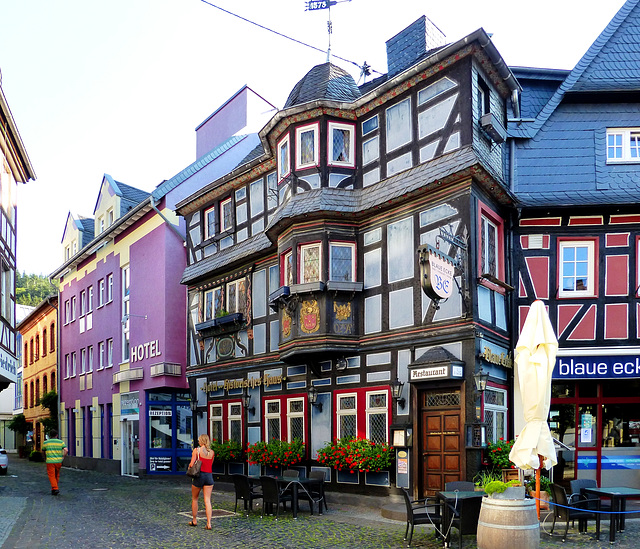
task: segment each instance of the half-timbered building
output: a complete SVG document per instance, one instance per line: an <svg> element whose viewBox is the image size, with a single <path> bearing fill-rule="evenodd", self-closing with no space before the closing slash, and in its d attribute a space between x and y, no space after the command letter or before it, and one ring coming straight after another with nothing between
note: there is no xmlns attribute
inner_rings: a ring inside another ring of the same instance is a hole
<svg viewBox="0 0 640 549"><path fill-rule="evenodd" d="M514 332L523 324L529 304L536 298L545 301L556 329L560 348L554 373L550 426L559 443L559 463L553 473L557 481L591 477L604 485L640 486L640 268L640 93L640 70L637 37L640 32L640 1L628 0L572 71L513 69L522 87L522 119L510 123L509 134L515 139L514 190L521 208L514 224L514 267L518 274L515 299Z"/></svg>
<svg viewBox="0 0 640 549"><path fill-rule="evenodd" d="M318 449L332 439L355 436L396 444L396 468L376 473L323 470L335 486L375 487L410 486L423 495L442 488L447 481L472 478L480 463L482 438L507 436L507 389L512 371L509 344L506 218L513 203L505 174L507 109L517 109L519 86L482 28L456 43L426 45L430 22L423 17L387 42L389 73L359 87L348 73L330 62L312 68L295 86L286 103L260 131L260 146L228 173L176 205L187 224L187 263L182 282L188 286L188 379L198 412L198 430L217 440L235 439L245 444L258 441L303 439L308 457L299 469L324 469L316 461ZM483 405L473 379L481 370L490 375ZM244 469L240 463L228 465L227 473Z"/></svg>

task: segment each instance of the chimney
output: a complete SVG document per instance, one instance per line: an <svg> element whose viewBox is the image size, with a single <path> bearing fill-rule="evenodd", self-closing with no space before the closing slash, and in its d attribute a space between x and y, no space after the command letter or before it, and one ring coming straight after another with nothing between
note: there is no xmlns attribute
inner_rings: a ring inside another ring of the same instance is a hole
<svg viewBox="0 0 640 549"><path fill-rule="evenodd" d="M403 71L411 66L428 51L445 45L446 41L446 36L424 15L386 42L388 70L388 76L391 77Z"/></svg>

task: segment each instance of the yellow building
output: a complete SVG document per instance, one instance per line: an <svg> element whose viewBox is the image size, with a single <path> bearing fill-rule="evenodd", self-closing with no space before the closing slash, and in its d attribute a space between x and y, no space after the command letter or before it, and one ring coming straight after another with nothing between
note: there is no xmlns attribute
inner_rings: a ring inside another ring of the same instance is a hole
<svg viewBox="0 0 640 549"><path fill-rule="evenodd" d="M17 328L22 337L23 385L23 407L25 418L32 425L33 441L33 449L41 450L45 435L44 430L40 421L49 416L49 412L39 404L41 397L48 392L53 390L57 391L57 362L56 358L57 340L57 313L58 299L56 295L44 300L27 316L20 323Z"/></svg>

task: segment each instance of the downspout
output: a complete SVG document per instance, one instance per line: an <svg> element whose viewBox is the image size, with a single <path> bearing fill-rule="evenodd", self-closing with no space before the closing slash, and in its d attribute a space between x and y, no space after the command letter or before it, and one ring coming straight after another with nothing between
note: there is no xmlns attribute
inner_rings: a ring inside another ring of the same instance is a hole
<svg viewBox="0 0 640 549"><path fill-rule="evenodd" d="M169 227L182 241L186 243L186 237L181 234L178 230L168 219L163 213L159 211L156 205L153 195L150 195L150 205L154 210L165 222Z"/></svg>

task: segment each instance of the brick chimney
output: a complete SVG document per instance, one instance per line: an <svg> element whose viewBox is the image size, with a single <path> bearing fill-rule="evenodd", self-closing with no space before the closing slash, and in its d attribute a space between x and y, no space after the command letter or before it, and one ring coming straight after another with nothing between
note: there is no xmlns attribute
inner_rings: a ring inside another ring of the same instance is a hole
<svg viewBox="0 0 640 549"><path fill-rule="evenodd" d="M412 65L429 50L443 46L446 42L446 36L424 15L386 42L388 70L388 76L391 77L403 71Z"/></svg>

